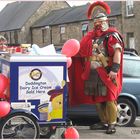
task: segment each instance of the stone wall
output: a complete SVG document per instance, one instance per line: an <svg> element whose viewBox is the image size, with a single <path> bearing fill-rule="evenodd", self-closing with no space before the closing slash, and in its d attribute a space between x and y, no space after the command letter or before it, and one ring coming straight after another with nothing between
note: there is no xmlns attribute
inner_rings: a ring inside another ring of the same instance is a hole
<svg viewBox="0 0 140 140"><path fill-rule="evenodd" d="M93 21L82 21L84 22L80 22L65 24L61 25L51 26L49 28L47 27L46 29L44 28L34 28L32 31L33 39L34 37L33 43L38 44L40 47L45 46L50 44L54 44L56 46L62 46L66 40L67 41L68 39L72 39L72 38L76 39L80 41L82 37L83 33L82 35L82 24L84 23L88 23L89 27L88 26L89 30L92 30L93 26ZM121 32L122 32L122 21L121 16L111 17L110 20L114 19L115 21L115 25L117 29ZM45 30L46 30L46 37L43 39L45 39L44 43L42 42L43 40L42 30ZM60 33L60 28L61 26L65 27L65 33L63 34Z"/></svg>
<svg viewBox="0 0 140 140"><path fill-rule="evenodd" d="M50 12L50 11L63 8L68 7L68 4L64 1L45 1L41 8L39 9L38 10L38 11L43 12L43 8L44 9L46 10L43 15ZM48 38L49 45L51 43L49 38L48 37L47 35L45 42L43 43L42 33L42 29L41 27L39 31L38 28L36 32L35 30L33 31L32 32L32 42L42 46L46 45L46 43L45 43ZM49 29L43 28L44 31L44 29L48 30L46 31L47 33L52 31L51 30L49 27ZM36 19L37 15L34 15L34 18L33 16L34 20L38 21ZM30 23L29 26L31 25ZM31 20L32 21L33 19L32 20Z"/></svg>
<svg viewBox="0 0 140 140"><path fill-rule="evenodd" d="M122 29L123 31L125 43L125 47L130 47L132 46L128 46L127 43L128 39L127 41L127 33L134 33L135 44L135 48L140 54L140 44L139 46L140 42L140 1L134 1L134 10L133 8L134 12L133 10L134 15L132 16L126 16L126 2L124 1L122 1L122 23L123 29Z"/></svg>

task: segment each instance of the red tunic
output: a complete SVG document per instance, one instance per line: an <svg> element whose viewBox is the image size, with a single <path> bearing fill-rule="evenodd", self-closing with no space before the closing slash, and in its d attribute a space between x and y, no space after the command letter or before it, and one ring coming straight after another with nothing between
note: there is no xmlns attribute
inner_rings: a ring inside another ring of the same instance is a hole
<svg viewBox="0 0 140 140"><path fill-rule="evenodd" d="M116 80L117 84L117 86L115 85L114 84L108 77L106 70L105 71L104 67L99 67L96 69L100 77L106 86L108 90L107 91L107 96L97 96L99 97L89 96L84 94L84 80L87 80L90 75L90 61L84 61L85 57L93 56L92 55L92 39L96 38L95 37L94 31L90 31L85 37L83 37L80 43L80 48L79 55L76 55L78 56L72 58L72 65L69 69L69 76L70 80L69 87L69 101L70 105L87 104L91 104L99 102L110 101L116 100L118 96L121 91L122 87L122 57L121 55L121 60L120 69L118 72ZM114 49L112 46L117 43L119 43L122 47L122 49L124 45L122 41L122 43L112 35L109 35L108 44L108 49L109 61L108 65L111 66L114 53ZM111 32L119 32L114 28L110 28L101 35L105 35ZM104 41L104 47L107 41ZM123 49L122 51L122 56L123 54Z"/></svg>

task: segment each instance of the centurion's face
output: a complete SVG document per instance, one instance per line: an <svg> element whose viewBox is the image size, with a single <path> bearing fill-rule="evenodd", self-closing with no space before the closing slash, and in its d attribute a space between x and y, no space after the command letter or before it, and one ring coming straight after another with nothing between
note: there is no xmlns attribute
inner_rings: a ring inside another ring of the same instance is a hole
<svg viewBox="0 0 140 140"><path fill-rule="evenodd" d="M107 30L109 26L108 25L108 20L96 19L94 22L94 29L97 30L106 31Z"/></svg>

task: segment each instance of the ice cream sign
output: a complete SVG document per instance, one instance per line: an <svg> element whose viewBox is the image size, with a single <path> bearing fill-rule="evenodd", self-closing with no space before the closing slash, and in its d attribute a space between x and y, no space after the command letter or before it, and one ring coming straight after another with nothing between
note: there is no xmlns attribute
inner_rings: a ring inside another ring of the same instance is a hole
<svg viewBox="0 0 140 140"><path fill-rule="evenodd" d="M30 100L39 99L43 101L44 100L50 99L50 96L46 93L52 89L54 89L57 85L64 86L65 82L63 79L63 66L28 66L20 66L19 69L18 87L18 91L19 95L18 96L19 100L26 100L26 99Z"/></svg>

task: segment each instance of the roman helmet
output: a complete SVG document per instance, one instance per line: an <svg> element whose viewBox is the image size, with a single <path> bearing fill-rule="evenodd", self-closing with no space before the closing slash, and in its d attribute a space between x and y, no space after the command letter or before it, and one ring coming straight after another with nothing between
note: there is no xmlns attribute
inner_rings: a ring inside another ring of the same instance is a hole
<svg viewBox="0 0 140 140"><path fill-rule="evenodd" d="M108 4L102 1L97 1L93 3L89 6L87 14L88 19L92 19L93 17L94 25L95 26L97 26L99 24L101 25L102 31L106 31L108 28L108 22L105 21L108 21L107 15L105 14L110 14L111 12L111 10Z"/></svg>

